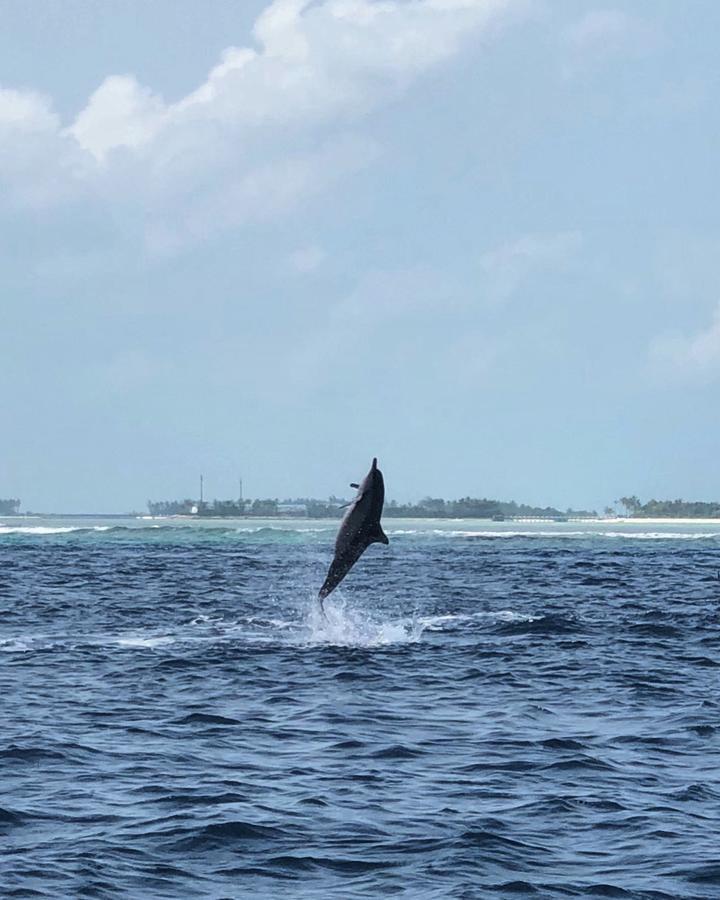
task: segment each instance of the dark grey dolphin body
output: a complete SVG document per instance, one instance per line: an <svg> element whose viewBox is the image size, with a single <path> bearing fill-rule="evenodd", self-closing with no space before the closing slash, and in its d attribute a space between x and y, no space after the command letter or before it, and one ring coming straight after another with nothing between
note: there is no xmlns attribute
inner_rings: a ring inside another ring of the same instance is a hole
<svg viewBox="0 0 720 900"><path fill-rule="evenodd" d="M389 541L383 531L380 522L384 501L384 480L381 472L377 467L377 459L374 457L370 471L359 485L350 485L358 488L358 493L348 508L341 523L335 543L335 555L319 594L319 599L322 607L324 598L330 594L344 578L368 546L376 541L387 545Z"/></svg>

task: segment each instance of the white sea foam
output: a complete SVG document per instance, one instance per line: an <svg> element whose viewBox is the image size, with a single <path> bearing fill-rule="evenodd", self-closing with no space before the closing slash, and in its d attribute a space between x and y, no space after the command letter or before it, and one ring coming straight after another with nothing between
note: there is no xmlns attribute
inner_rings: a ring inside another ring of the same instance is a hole
<svg viewBox="0 0 720 900"><path fill-rule="evenodd" d="M23 653L31 651L33 649L31 644L17 638L0 638L0 652L13 653Z"/></svg>
<svg viewBox="0 0 720 900"><path fill-rule="evenodd" d="M51 535L90 531L101 532L110 530L112 526L93 526L89 527L79 526L59 526L55 527L47 526L8 526L0 523L0 535L5 534Z"/></svg>
<svg viewBox="0 0 720 900"><path fill-rule="evenodd" d="M175 638L167 635L163 636L152 636L132 635L130 636L115 638L116 643L121 647L133 649L140 648L154 649L156 647L166 646L175 643Z"/></svg>
<svg viewBox="0 0 720 900"><path fill-rule="evenodd" d="M687 541L716 540L720 538L720 531L692 530L636 530L631 523L620 523L622 529L606 530L600 525L582 530L564 530L562 526L535 530L531 528L520 529L490 528L388 528L388 534L393 538L410 537L427 538L497 540L530 539L572 540L576 539L595 540L683 540ZM50 536L77 533L100 533L124 530L133 533L133 527L106 524L100 525L11 524L0 521L0 536L11 535ZM335 524L329 525L290 523L281 525L257 524L240 525L233 528L234 533L249 535L322 535L334 532ZM192 528L198 528L198 523L182 524L160 524L156 523L143 525L143 529L170 530ZM213 532L213 525L208 525L202 531ZM146 520L154 517L141 517Z"/></svg>
<svg viewBox="0 0 720 900"><path fill-rule="evenodd" d="M357 647L377 647L418 642L425 631L436 632L462 627L462 623L474 620L485 620L492 622L514 623L535 621L540 617L511 610L490 611L467 614L463 613L446 613L429 616L382 620L364 610L347 605L342 598L325 601L326 618L314 601L309 608L304 626L298 635L301 642L310 645L331 645Z"/></svg>
<svg viewBox="0 0 720 900"><path fill-rule="evenodd" d="M299 642L308 645L332 645L350 647L377 647L413 643L419 640L426 626L419 619L413 618L394 620L380 620L360 608L348 606L342 598L338 597L325 601L325 616L313 600L308 610L305 622L297 635Z"/></svg>
<svg viewBox="0 0 720 900"><path fill-rule="evenodd" d="M528 614L519 613L511 610L502 610L495 612L485 614L489 617L495 620L507 623L526 622L531 622L539 620L542 616L535 616Z"/></svg>
<svg viewBox="0 0 720 900"><path fill-rule="evenodd" d="M418 622L426 629L430 631L443 631L448 626L468 621L487 620L491 622L502 622L507 623L536 621L539 617L510 610L502 610L498 611L486 611L466 614L456 613L458 614L449 613L418 618Z"/></svg>
<svg viewBox="0 0 720 900"><path fill-rule="evenodd" d="M505 531L475 530L448 530L436 529L429 533L434 535L449 538L465 537L470 538L502 539L525 538L572 539L583 538L598 539L603 538L622 539L657 540L692 540L715 539L720 537L720 532L666 532L662 531L646 532L589 530L577 531L551 531L509 530Z"/></svg>
<svg viewBox="0 0 720 900"><path fill-rule="evenodd" d="M591 535L592 532L581 531L563 532L559 531L499 530L454 530L434 529L431 534L437 536L450 538L455 537L466 537L500 539L508 539L522 537L560 538L567 537L581 537Z"/></svg>
<svg viewBox="0 0 720 900"><path fill-rule="evenodd" d="M234 529L236 533L249 534L271 533L284 534L309 534L335 532L336 525L324 527L289 527L262 525L264 526L240 526Z"/></svg>
<svg viewBox="0 0 720 900"><path fill-rule="evenodd" d="M450 613L418 618L418 621L431 630L441 630L445 624L452 622L465 621L474 617L470 614L453 614Z"/></svg>
<svg viewBox="0 0 720 900"><path fill-rule="evenodd" d="M716 532L693 533L683 532L603 532L602 535L611 538L623 538L641 540L658 540L662 539L683 540L691 540L712 539L720 537L720 533Z"/></svg>
<svg viewBox="0 0 720 900"><path fill-rule="evenodd" d="M252 615L229 619L201 614L170 630L156 627L136 631L79 635L64 633L50 636L33 634L0 638L0 653L28 653L60 647L71 649L81 646L115 647L123 651L162 651L184 645L233 645L274 644L307 648L323 646L379 648L418 643L425 632L452 631L471 621L504 622L533 622L539 617L511 610L489 611L470 613L443 613L430 616L409 616L398 618L384 618L379 610L369 611L348 603L339 595L325 601L326 618L314 599L301 607L298 616L286 618Z"/></svg>
<svg viewBox="0 0 720 900"><path fill-rule="evenodd" d="M0 526L0 534L25 534L46 535L70 533L85 530L79 527L58 527L36 526Z"/></svg>

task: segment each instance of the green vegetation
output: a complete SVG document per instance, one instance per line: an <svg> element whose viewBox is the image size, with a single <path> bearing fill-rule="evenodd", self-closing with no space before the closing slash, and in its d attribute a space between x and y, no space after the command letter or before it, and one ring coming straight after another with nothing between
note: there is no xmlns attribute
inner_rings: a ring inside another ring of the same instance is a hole
<svg viewBox="0 0 720 900"><path fill-rule="evenodd" d="M279 517L341 518L349 499L332 496L326 500L303 498L281 500L275 499L197 501L189 498L170 501L148 501L149 513L154 516L195 515L202 517ZM455 500L426 497L416 503L402 504L392 500L386 503L383 515L387 518L479 518L500 520L506 518L548 518L560 520L571 518L589 518L598 516L595 511L534 507L529 505L483 498L467 497ZM720 502L651 499L644 503L635 495L618 498L614 507L606 506L603 512L607 517L619 514L633 518L720 518ZM20 507L20 499L0 499L0 515L18 515Z"/></svg>
<svg viewBox="0 0 720 900"><path fill-rule="evenodd" d="M421 518L426 517L449 518L464 518L539 517L546 518L593 517L597 515L595 511L577 510L569 509L562 511L553 507L540 508L514 502L508 502L489 499L468 497L447 501L443 499L427 497L415 504L401 504L391 501L385 506L384 515L390 517L406 517Z"/></svg>
<svg viewBox="0 0 720 900"><path fill-rule="evenodd" d="M158 516L181 515L197 515L203 517L241 516L245 517L304 516L315 518L340 518L349 500L332 496L327 501L310 498L289 499L282 501L275 499L239 500L215 500L211 502L201 502L193 500L148 502L149 513ZM508 517L536 517L562 519L573 517L595 517L595 511L575 510L569 509L562 511L552 507L539 508L517 503L467 497L457 500L447 500L427 497L415 504L402 504L390 500L385 506L383 516L393 518L473 518L500 519Z"/></svg>
<svg viewBox="0 0 720 900"><path fill-rule="evenodd" d="M192 513L193 509L197 510L198 502L190 499L175 501L148 501L148 507L150 514L154 516L181 515L188 515Z"/></svg>
<svg viewBox="0 0 720 900"><path fill-rule="evenodd" d="M658 500L652 499L645 503L640 502L638 496L620 497L616 502L619 506L623 507L629 517L670 518L720 518L720 502L686 501L681 499L671 500Z"/></svg>

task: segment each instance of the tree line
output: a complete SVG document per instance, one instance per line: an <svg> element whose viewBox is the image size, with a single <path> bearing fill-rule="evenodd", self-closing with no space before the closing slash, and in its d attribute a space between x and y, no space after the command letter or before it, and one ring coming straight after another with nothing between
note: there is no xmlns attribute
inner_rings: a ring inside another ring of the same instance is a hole
<svg viewBox="0 0 720 900"><path fill-rule="evenodd" d="M720 502L696 501L687 501L682 499L668 500L660 500L652 499L643 504L637 496L620 497L616 502L618 506L622 507L629 517L668 518L720 518ZM609 507L605 512L613 512Z"/></svg>
<svg viewBox="0 0 720 900"><path fill-rule="evenodd" d="M190 499L175 501L147 501L150 514L159 516L176 515L197 515L203 517L244 516L266 517L283 516L306 516L312 518L340 518L349 502L346 498L331 496L327 501L312 498L237 500L215 500L211 502L200 502ZM484 498L467 497L454 500L426 497L416 503L403 504L391 499L385 506L383 516L393 518L480 518L535 517L560 518L597 516L595 511L566 509L562 511L554 507L539 507Z"/></svg>

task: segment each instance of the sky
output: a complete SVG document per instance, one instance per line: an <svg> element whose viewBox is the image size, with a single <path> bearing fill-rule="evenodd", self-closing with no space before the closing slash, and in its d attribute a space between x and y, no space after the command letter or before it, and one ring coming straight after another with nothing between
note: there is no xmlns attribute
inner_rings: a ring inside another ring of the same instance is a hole
<svg viewBox="0 0 720 900"><path fill-rule="evenodd" d="M32 0L0 0L0 497L20 497L25 509L50 512L143 510L147 500L196 496L201 472L207 497L234 497L241 474L247 497L342 496L378 456L390 498L479 496L599 510L619 497L720 499L720 205L718 167L720 128L720 5L713 0L259 0Z"/></svg>

